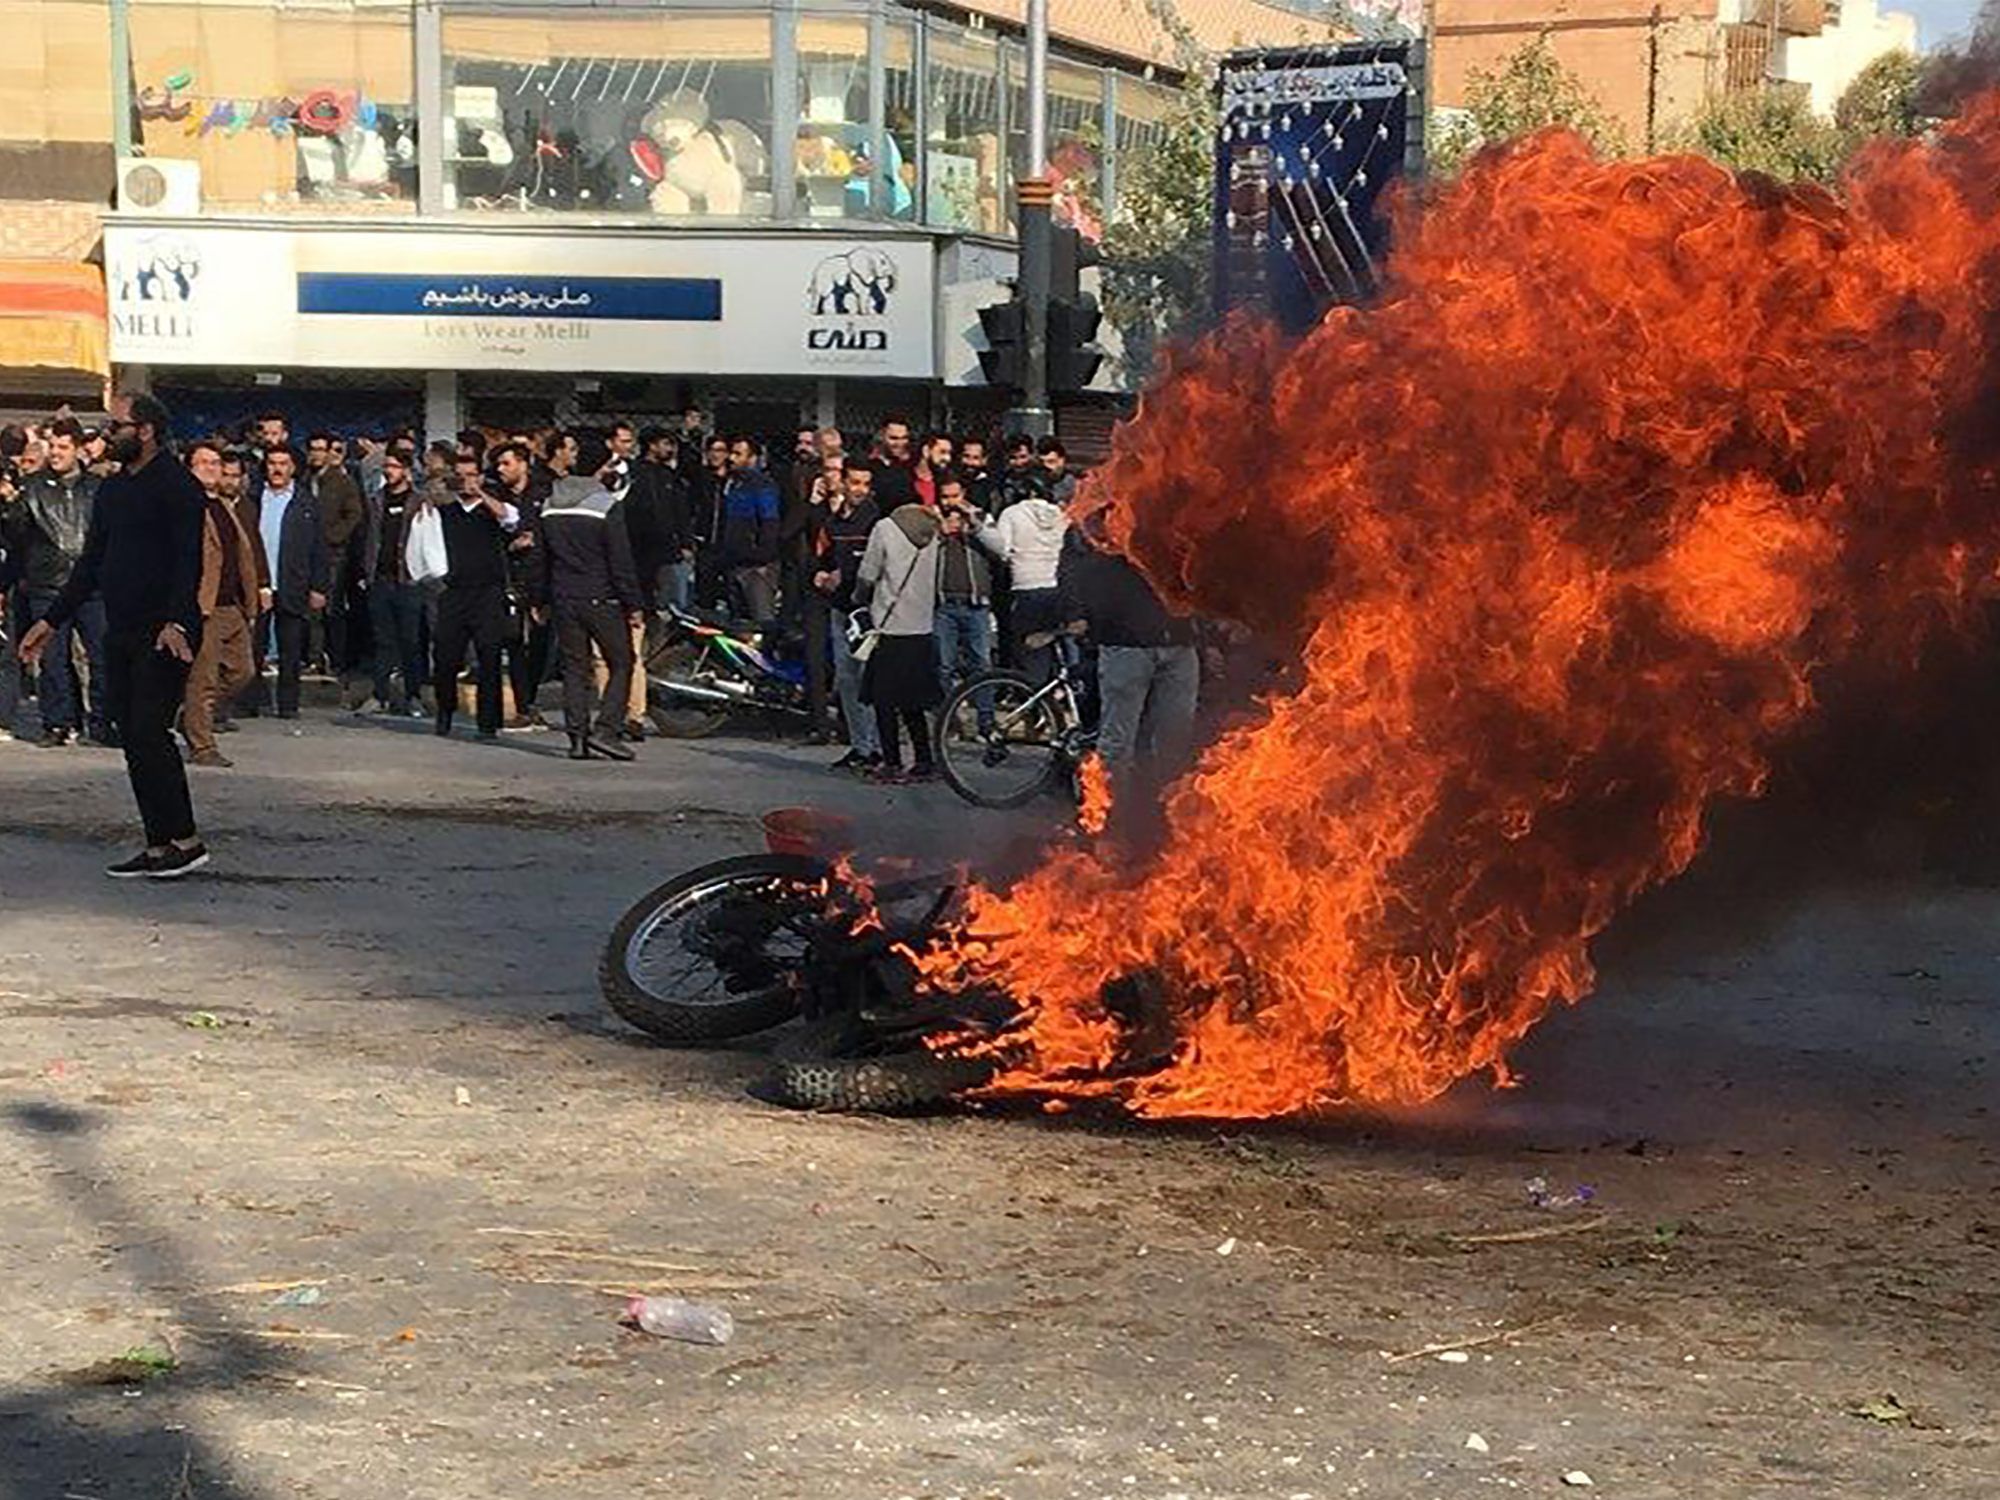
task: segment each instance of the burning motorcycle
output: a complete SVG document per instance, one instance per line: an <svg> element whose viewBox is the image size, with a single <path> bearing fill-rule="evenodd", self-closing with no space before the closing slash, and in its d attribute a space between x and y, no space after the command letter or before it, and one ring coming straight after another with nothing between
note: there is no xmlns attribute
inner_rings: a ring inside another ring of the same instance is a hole
<svg viewBox="0 0 2000 1500"><path fill-rule="evenodd" d="M688 871L645 895L616 924L600 960L600 988L614 1013L668 1045L700 1045L744 1037L801 1018L807 1023L775 1047L768 1095L794 1107L880 1113L931 1107L985 1081L993 1069L989 1062L933 1051L926 1038L994 1035L1010 1021L1013 1008L993 995L975 992L940 998L921 995L910 954L951 919L960 893L956 884L930 877L873 885L817 857L770 853L726 859Z"/></svg>
<svg viewBox="0 0 2000 1500"><path fill-rule="evenodd" d="M693 739L713 735L735 718L750 716L808 719L802 643L778 630L762 631L710 615L671 607L645 658L649 717L662 736Z"/></svg>

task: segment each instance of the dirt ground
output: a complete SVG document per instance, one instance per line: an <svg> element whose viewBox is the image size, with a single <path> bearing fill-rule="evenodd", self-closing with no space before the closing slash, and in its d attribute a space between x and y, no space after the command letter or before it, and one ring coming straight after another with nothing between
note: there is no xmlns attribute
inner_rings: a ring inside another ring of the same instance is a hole
<svg viewBox="0 0 2000 1500"><path fill-rule="evenodd" d="M759 810L808 800L861 814L879 847L984 853L1033 829L959 806L942 788L888 794L826 777L813 754L750 741L648 746L640 766L571 765L547 735L451 744L327 714L235 735L236 771L196 774L216 869L174 887L111 884L98 870L130 844L130 807L115 756L0 744L0 1500L625 1497L1461 1497L1504 1491L1631 1497L2000 1495L2000 1094L2000 895L1853 873L1809 886L1699 877L1649 903L1604 946L1601 993L1532 1037L1511 1093L1475 1084L1412 1114L1257 1127L1155 1126L1011 1113L891 1121L790 1115L745 1095L759 1052L656 1049L607 1020L593 986L595 949L624 905L683 866L756 846ZM693 1348L620 1331L616 1291L637 1286L718 1301L738 1319L727 1348ZM140 1348L179 1363L139 1385L103 1385L102 1362ZM1588 1203L1536 1208L1534 1178Z"/></svg>

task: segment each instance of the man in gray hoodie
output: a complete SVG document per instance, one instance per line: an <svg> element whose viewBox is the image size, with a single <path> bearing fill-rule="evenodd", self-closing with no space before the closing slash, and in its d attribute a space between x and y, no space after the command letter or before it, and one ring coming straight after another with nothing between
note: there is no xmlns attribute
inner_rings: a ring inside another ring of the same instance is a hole
<svg viewBox="0 0 2000 1500"><path fill-rule="evenodd" d="M878 523L870 533L857 575L856 597L865 597L877 637L863 671L863 700L873 708L881 744L882 764L871 774L893 783L930 779L936 774L926 714L940 699L934 634L938 576L938 515L921 504L904 504ZM911 768L904 770L899 726L909 731L912 748Z"/></svg>

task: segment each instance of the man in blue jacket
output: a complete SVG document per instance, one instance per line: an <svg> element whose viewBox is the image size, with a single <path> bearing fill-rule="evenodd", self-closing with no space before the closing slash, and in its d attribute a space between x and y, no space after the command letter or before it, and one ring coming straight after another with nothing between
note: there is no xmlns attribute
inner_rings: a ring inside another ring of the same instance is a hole
<svg viewBox="0 0 2000 1500"><path fill-rule="evenodd" d="M20 641L21 659L33 663L58 631L94 593L102 597L106 620L106 705L113 727L118 730L147 845L139 855L107 868L113 878L174 878L207 864L208 854L198 834L183 765L170 731L199 642L204 496L200 486L165 446L169 416L159 401L139 395L116 402L108 452L119 466L97 494L82 552L61 591Z"/></svg>
<svg viewBox="0 0 2000 1500"><path fill-rule="evenodd" d="M748 437L733 438L730 450L731 473L723 493L720 552L722 565L740 597L746 617L762 626L773 622L777 615L779 541L781 507L777 486L762 469L756 444Z"/></svg>

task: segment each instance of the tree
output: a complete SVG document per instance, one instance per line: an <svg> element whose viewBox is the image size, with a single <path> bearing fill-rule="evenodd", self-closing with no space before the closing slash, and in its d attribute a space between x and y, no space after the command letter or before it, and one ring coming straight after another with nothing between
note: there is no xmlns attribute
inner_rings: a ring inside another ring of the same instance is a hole
<svg viewBox="0 0 2000 1500"><path fill-rule="evenodd" d="M1859 73L1835 105L1834 120L1841 133L1854 143L1880 137L1905 138L1919 134L1925 125L1918 107L1918 92L1923 76L1923 63L1912 53L1897 50L1878 57Z"/></svg>
<svg viewBox="0 0 2000 1500"><path fill-rule="evenodd" d="M1848 153L1848 143L1839 129L1813 112L1803 89L1782 87L1766 87L1715 98L1695 118L1689 128L1689 147L1737 171L1763 173L1783 181L1829 182L1836 176Z"/></svg>
<svg viewBox="0 0 2000 1500"><path fill-rule="evenodd" d="M1211 314L1212 246L1211 236L1218 113L1213 69L1205 65L1186 73L1175 108L1162 124L1158 139L1144 151L1120 157L1117 215L1102 240L1105 264L1102 286L1104 312L1124 341L1123 374L1135 385L1150 369L1156 348L1163 342L1179 342L1199 332Z"/></svg>
<svg viewBox="0 0 2000 1500"><path fill-rule="evenodd" d="M1625 148L1620 131L1585 85L1556 56L1548 34L1542 33L1503 59L1494 70L1474 69L1468 79L1463 112L1446 122L1429 145L1429 165L1434 175L1453 176L1479 148L1497 145L1544 128L1560 126L1575 130L1605 154L1617 154Z"/></svg>

